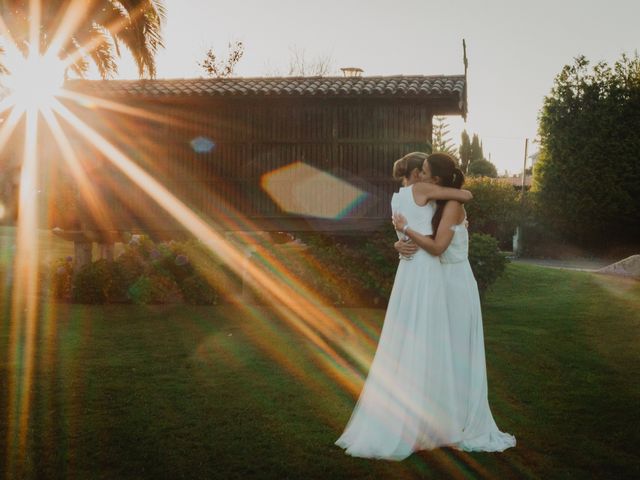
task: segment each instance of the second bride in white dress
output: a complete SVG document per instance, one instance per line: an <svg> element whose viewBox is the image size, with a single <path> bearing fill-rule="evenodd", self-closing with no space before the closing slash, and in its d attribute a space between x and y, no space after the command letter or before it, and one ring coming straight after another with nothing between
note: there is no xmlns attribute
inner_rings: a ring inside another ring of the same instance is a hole
<svg viewBox="0 0 640 480"><path fill-rule="evenodd" d="M398 242L395 247L406 256L414 254L416 245L434 255L439 255L442 264L453 357L457 412L463 431L462 437L453 447L467 451L502 451L516 445L515 437L498 429L489 406L483 328L480 299L477 284L468 260L469 239L464 208L457 201L439 202L432 227L435 232L435 239L422 233L420 228L414 228L409 218L394 214L394 223L397 229L404 229L406 234L413 242L414 248L409 247L405 242ZM434 154L428 157L422 180L435 182L441 185L460 188L465 178L456 167L453 159L443 154Z"/></svg>
<svg viewBox="0 0 640 480"><path fill-rule="evenodd" d="M438 258L424 251L419 251L410 259L400 259L376 353L360 396L344 432L336 443L352 456L398 460L404 459L414 451L455 444L462 439L453 373L454 369L442 266ZM432 234L431 222L435 206L429 201L437 199L471 200L470 192L420 182L425 154L413 152L394 163L394 178L403 179L404 185L394 197L392 203L393 210L402 213L416 230L425 235Z"/></svg>

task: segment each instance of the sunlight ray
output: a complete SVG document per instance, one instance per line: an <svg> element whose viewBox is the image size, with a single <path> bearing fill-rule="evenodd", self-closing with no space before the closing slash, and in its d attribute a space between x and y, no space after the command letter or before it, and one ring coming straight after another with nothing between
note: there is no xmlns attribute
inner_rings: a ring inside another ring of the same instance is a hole
<svg viewBox="0 0 640 480"><path fill-rule="evenodd" d="M57 120L50 109L44 108L41 112L54 137L61 151L63 159L67 164L68 170L72 175L78 186L82 199L86 202L89 209L97 223L103 230L107 230L110 223L108 212L100 198L96 193L91 181L84 170L78 159L68 138Z"/></svg>
<svg viewBox="0 0 640 480"><path fill-rule="evenodd" d="M8 110L12 108L16 107L15 99L13 98L9 95L4 98L0 101L0 114L2 114ZM19 108L17 113L22 113Z"/></svg>
<svg viewBox="0 0 640 480"><path fill-rule="evenodd" d="M7 118L0 128L0 152L4 150L4 148L11 138L13 132L18 124L24 113L24 109L17 106L15 106L12 110Z"/></svg>
<svg viewBox="0 0 640 480"><path fill-rule="evenodd" d="M9 413L19 424L11 423L9 430L9 445L18 445L20 456L24 451L28 428L31 397L36 329L39 254L37 240L38 205L37 190L38 171L37 158L37 129L38 115L36 111L29 110L26 115L26 128L24 158L20 180L19 207L16 242L16 257L14 261L14 282L12 296L12 314L10 340L10 358L14 365L10 387L10 402Z"/></svg>
<svg viewBox="0 0 640 480"><path fill-rule="evenodd" d="M15 42L11 33L4 20L3 16L0 13L0 37L6 38L6 45L3 46L6 48L15 48Z"/></svg>
<svg viewBox="0 0 640 480"><path fill-rule="evenodd" d="M72 37L73 33L83 20L83 17L87 12L88 5L86 0L72 0L66 8L64 15L54 34L47 51L55 55L58 55L64 46Z"/></svg>
<svg viewBox="0 0 640 480"><path fill-rule="evenodd" d="M142 108L132 107L128 105L103 98L80 93L70 90L62 90L59 97L69 99L86 108L92 109L97 108L114 111L139 118L156 121L160 123L167 124L171 123L172 126L185 126L190 123L182 120L176 125L177 118L173 117L169 118L166 116L150 112Z"/></svg>
<svg viewBox="0 0 640 480"><path fill-rule="evenodd" d="M32 53L39 54L40 52L40 29L42 14L40 0L29 0L29 13L30 17L29 22L29 37L28 35L29 48Z"/></svg>

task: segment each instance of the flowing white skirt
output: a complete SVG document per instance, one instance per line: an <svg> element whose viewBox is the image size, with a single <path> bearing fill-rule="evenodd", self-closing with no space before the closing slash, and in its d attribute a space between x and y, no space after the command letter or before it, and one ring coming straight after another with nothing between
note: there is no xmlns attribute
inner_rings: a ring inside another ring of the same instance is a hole
<svg viewBox="0 0 640 480"><path fill-rule="evenodd" d="M447 303L451 332L451 339L454 360L457 408L463 428L463 439L453 447L467 451L502 451L516 445L515 437L499 430L494 420L489 406L483 329L480 300L476 281L473 275L469 262L466 260L461 262L443 265Z"/></svg>
<svg viewBox="0 0 640 480"><path fill-rule="evenodd" d="M413 451L454 444L463 440L456 397L450 334L442 268L438 258L419 250L411 261L401 260L397 271L376 353L356 406L344 432L335 443L345 449L347 454L360 457L400 460L410 455Z"/></svg>

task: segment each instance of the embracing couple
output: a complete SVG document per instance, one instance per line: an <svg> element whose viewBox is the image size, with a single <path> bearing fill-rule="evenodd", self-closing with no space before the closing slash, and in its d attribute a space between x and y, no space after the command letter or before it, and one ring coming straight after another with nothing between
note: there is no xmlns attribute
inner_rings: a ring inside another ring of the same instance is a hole
<svg viewBox="0 0 640 480"><path fill-rule="evenodd" d="M400 238L394 246L401 256L376 353L358 401L346 428L336 443L352 456L398 460L406 458L414 451L447 446L466 451L502 451L516 444L514 437L498 429L489 408L481 309L477 285L468 261L468 235L463 204L473 198L469 191L461 189L465 177L451 156L443 153L426 154L416 151L394 162L393 176L404 185L392 197L393 222Z"/></svg>

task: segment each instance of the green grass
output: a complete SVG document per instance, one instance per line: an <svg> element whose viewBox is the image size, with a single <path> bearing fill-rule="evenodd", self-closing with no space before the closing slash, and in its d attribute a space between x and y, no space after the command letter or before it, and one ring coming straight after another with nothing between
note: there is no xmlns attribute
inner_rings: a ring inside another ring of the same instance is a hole
<svg viewBox="0 0 640 480"><path fill-rule="evenodd" d="M14 433L22 410L13 402L25 365L9 362L9 321L0 324L0 467L17 478L211 478L308 479L393 478L628 478L640 476L637 426L640 422L640 281L512 264L487 297L484 308L490 400L498 426L518 437L518 447L501 454L464 454L447 449L418 453L401 463L350 458L333 445L349 417L355 401L335 381L345 372L338 366L333 373L322 367L321 357L307 341L288 327L271 309L258 307L242 310L234 307L50 305L39 321L33 388L24 450L20 451ZM341 312L362 328L379 329L385 311L370 309L345 309Z"/></svg>

